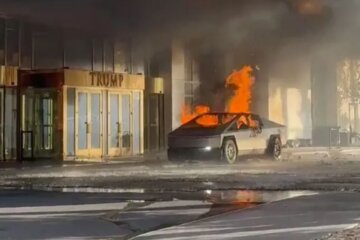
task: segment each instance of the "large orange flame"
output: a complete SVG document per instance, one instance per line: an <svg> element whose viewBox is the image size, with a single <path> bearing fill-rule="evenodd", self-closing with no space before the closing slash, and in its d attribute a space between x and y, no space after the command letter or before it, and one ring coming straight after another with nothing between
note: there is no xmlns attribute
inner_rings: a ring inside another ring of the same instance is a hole
<svg viewBox="0 0 360 240"><path fill-rule="evenodd" d="M249 66L245 66L238 71L235 71L228 76L225 83L226 88L230 88L234 90L233 95L227 102L225 111L231 113L249 113L251 108L252 87L254 83L254 79L252 76L253 69ZM190 106L184 105L182 108L181 122L183 124L188 122L200 115L211 111L209 106L205 105L197 105L193 110ZM211 116L207 116L203 118L199 118L197 123L206 126L213 126L218 124L218 119Z"/></svg>
<svg viewBox="0 0 360 240"><path fill-rule="evenodd" d="M235 71L231 74L230 74L226 80L226 86L227 88L231 87L234 88L234 93L232 97L228 100L227 107L226 111L232 113L249 113L251 104L252 92L252 88L254 81L252 75L253 69L249 66L244 66L241 70Z"/></svg>

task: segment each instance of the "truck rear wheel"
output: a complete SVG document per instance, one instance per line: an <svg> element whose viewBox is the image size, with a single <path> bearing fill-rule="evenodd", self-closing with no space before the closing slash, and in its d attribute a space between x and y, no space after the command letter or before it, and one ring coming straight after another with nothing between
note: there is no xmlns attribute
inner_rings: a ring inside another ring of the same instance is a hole
<svg viewBox="0 0 360 240"><path fill-rule="evenodd" d="M279 137L273 137L270 141L268 148L268 155L274 159L275 160L281 160L282 149L282 145L281 141Z"/></svg>
<svg viewBox="0 0 360 240"><path fill-rule="evenodd" d="M234 140L232 139L226 139L224 142L222 149L222 159L226 161L229 164L234 164L236 161L238 156L238 152L236 144Z"/></svg>

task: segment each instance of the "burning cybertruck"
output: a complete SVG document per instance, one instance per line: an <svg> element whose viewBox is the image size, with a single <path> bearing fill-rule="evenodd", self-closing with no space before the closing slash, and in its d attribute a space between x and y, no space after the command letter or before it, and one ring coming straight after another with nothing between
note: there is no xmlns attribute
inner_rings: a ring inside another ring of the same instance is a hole
<svg viewBox="0 0 360 240"><path fill-rule="evenodd" d="M261 119L258 115L249 113L205 113L184 124L172 132L168 136L168 159L173 162L179 162L189 160L214 160L219 159L230 164L234 164L240 155L245 155L266 154L276 160L281 159L282 148L282 144L286 142L285 135L285 126L279 124L265 119Z"/></svg>

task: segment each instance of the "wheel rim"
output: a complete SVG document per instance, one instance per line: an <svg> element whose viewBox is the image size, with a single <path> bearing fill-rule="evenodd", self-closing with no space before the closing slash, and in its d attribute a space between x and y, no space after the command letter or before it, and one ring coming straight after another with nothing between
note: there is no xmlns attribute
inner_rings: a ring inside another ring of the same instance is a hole
<svg viewBox="0 0 360 240"><path fill-rule="evenodd" d="M274 147L274 157L279 158L281 154L281 147L279 141L276 141Z"/></svg>
<svg viewBox="0 0 360 240"><path fill-rule="evenodd" d="M233 162L235 161L236 157L236 149L234 145L234 144L229 143L226 148L226 154L228 161Z"/></svg>

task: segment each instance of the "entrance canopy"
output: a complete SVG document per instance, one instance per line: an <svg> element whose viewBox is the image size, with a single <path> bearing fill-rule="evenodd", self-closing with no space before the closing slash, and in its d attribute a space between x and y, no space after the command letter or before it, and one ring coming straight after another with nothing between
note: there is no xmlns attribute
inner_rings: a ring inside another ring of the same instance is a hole
<svg viewBox="0 0 360 240"><path fill-rule="evenodd" d="M124 73L102 72L87 71L83 70L65 69L56 69L52 70L34 70L28 71L20 70L21 80L19 84L22 87L47 88L60 88L65 85L67 86L82 87L110 88L114 89L141 90L145 90L145 80L144 75L136 75Z"/></svg>

